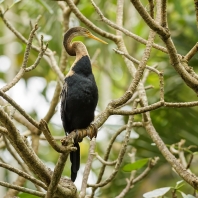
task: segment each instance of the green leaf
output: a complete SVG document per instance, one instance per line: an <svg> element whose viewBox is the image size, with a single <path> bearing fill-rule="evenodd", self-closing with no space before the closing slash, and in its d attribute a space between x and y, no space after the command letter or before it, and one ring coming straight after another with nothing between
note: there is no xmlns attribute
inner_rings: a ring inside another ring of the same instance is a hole
<svg viewBox="0 0 198 198"><path fill-rule="evenodd" d="M176 189L178 189L185 185L183 180L181 180L177 182L175 188Z"/></svg>
<svg viewBox="0 0 198 198"><path fill-rule="evenodd" d="M154 198L165 195L171 188L172 187L165 187L163 188L155 189L155 190L148 192L144 194L143 195L144 198Z"/></svg>
<svg viewBox="0 0 198 198"><path fill-rule="evenodd" d="M189 194L187 196L185 193L181 192L182 197L185 198L197 198L195 197L194 196Z"/></svg>
<svg viewBox="0 0 198 198"><path fill-rule="evenodd" d="M145 159L138 160L135 162L130 164L126 164L123 168L123 171L127 172L131 172L131 171L140 169L141 168L146 164L147 164L147 163L149 160L149 158L145 158Z"/></svg>
<svg viewBox="0 0 198 198"><path fill-rule="evenodd" d="M4 0L0 0L0 4L4 2Z"/></svg>

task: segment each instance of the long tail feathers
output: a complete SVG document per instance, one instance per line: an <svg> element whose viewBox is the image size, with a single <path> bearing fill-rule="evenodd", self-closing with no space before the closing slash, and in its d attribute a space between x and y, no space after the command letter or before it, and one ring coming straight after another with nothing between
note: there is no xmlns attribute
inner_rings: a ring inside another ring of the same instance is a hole
<svg viewBox="0 0 198 198"><path fill-rule="evenodd" d="M71 169L71 180L74 182L77 176L77 173L79 169L80 165L80 147L78 143L75 143L74 146L75 148L76 146L77 150L73 152L70 153Z"/></svg>

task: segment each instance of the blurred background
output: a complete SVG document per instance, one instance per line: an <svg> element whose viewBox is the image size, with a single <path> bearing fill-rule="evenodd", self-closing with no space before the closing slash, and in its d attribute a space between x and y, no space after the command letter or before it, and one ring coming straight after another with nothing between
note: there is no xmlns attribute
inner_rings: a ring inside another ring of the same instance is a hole
<svg viewBox="0 0 198 198"><path fill-rule="evenodd" d="M34 24L38 16L40 15L38 35L44 35L44 41L49 43L49 48L56 52L56 59L59 64L62 48L62 38L63 34L62 19L62 12L57 3L53 1L39 0L28 1L22 0L18 2L10 0L1 0L0 5L4 10L11 5L5 16L16 29L27 39L31 30L30 21ZM120 97L127 89L132 79L124 62L121 56L115 53L112 49L117 47L113 42L104 38L102 38L110 44L104 45L95 41L84 38L79 38L86 46L91 58L97 53L99 54L93 64L93 70L99 89L99 100L96 112L96 115L103 111L110 100ZM19 83L8 92L11 97L36 120L43 118L49 107L57 81L56 75L51 69L46 61L42 60L40 64L33 71L26 73ZM142 194L157 188L168 186L174 186L177 181L182 180L171 169L152 142L148 135L143 128L134 128L132 133L128 152L131 152L132 147L137 148L136 159L149 158L156 156L161 157L157 165L146 178L137 184L131 189L126 198L137 198L142 197ZM186 140L186 146L197 145L198 141L198 134L197 119L198 107L181 109L163 108L151 112L151 116L155 127L163 140L168 145L179 142L182 138ZM197 42L197 28L196 23L195 10L193 2L186 0L177 0L173 1L168 1L168 22L172 37L179 54L185 55ZM26 46L8 29L0 18L0 87L11 81L21 66L23 59L24 51ZM151 66L158 64L157 70L164 72L165 84L165 100L169 102L184 102L197 100L197 97L193 91L189 89L171 66L167 55L153 48L148 64ZM103 156L108 144L110 138L123 124L127 123L128 116L111 116L100 130L98 134L96 152ZM125 1L124 10L124 18L123 27L147 40L149 29L134 9L130 1ZM97 197L115 197L126 185L125 179L131 175L120 170L112 183L97 191ZM78 7L84 15L100 28L112 33L116 31L103 23L88 0L78 3ZM49 167L53 169L57 161L58 155L49 145L47 141L41 140L38 155ZM152 89L147 90L148 99L150 104L159 100L159 80L156 74L150 73L146 81L145 86L152 85ZM146 47L129 37L123 35L125 43L130 55L140 60ZM117 1L96 0L95 2L101 9L104 15L109 19L115 22L116 18L116 5ZM80 173L75 183L80 190L83 169L87 159L87 155L89 147L89 141L86 137L80 145L81 149L81 164ZM61 106L58 106L56 113L51 120L49 124L52 134L58 136L64 135L59 112ZM116 160L124 135L125 134L121 134L114 143L112 152L110 156L110 160ZM0 180L12 183L16 179L16 175L0 167ZM0 145L0 155L7 163L18 166L5 147ZM89 179L89 183L96 182L98 172L101 165L99 161L95 160L93 164L93 168L92 173ZM77 26L85 26L71 13L70 22L70 27ZM189 64L196 72L198 69L198 55L195 55ZM32 50L27 66L33 65L38 53ZM198 160L195 155L191 168L198 175L198 171L196 167ZM70 165L68 161L63 174L70 177ZM193 193L193 189L188 185L183 186L185 193ZM66 75L70 65L74 62L74 58L69 57L68 61L68 65L64 73ZM0 197L3 197L7 190L6 188L0 186ZM19 130L22 134L27 130L24 126L17 124ZM18 197L25 198L29 198L34 197L21 192ZM124 165L130 162L130 159L126 153L123 163ZM155 43L163 45L160 38L156 37ZM141 116L139 115L135 116L135 121L141 121ZM113 168L108 168L105 175L109 175ZM28 187L35 188L30 182L26 182ZM145 7L148 7L147 1L143 0ZM188 160L188 152L186 156Z"/></svg>

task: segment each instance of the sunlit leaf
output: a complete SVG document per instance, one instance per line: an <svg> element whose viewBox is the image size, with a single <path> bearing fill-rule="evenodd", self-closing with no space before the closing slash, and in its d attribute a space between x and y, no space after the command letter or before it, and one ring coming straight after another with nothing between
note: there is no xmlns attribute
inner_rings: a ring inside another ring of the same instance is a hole
<svg viewBox="0 0 198 198"><path fill-rule="evenodd" d="M149 158L144 158L146 159L137 160L136 162L129 164L128 164L123 167L123 171L127 172L131 172L131 171L140 169L141 168L149 161Z"/></svg>
<svg viewBox="0 0 198 198"><path fill-rule="evenodd" d="M185 193L181 192L182 197L185 198L197 198L195 197L194 196L189 194L187 196Z"/></svg>
<svg viewBox="0 0 198 198"><path fill-rule="evenodd" d="M148 192L144 194L143 195L144 198L154 198L165 195L171 188L172 187L165 187L163 188L155 189L155 190Z"/></svg>
<svg viewBox="0 0 198 198"><path fill-rule="evenodd" d="M178 189L185 185L183 180L181 180L176 183L176 187L174 188Z"/></svg>

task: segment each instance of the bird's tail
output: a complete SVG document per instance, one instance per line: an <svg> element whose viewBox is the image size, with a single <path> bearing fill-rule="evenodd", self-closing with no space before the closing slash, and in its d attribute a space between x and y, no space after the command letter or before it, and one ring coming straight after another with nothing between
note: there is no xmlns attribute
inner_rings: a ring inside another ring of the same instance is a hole
<svg viewBox="0 0 198 198"><path fill-rule="evenodd" d="M79 169L80 165L80 147L78 143L75 143L74 146L75 147L78 149L76 151L72 151L70 154L71 168L71 180L74 182L77 176L77 173Z"/></svg>

